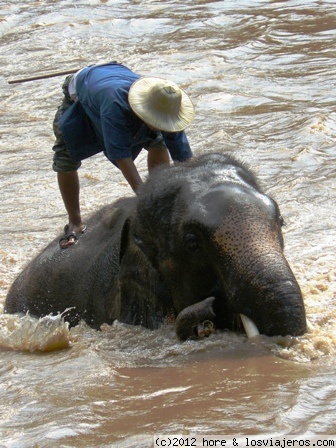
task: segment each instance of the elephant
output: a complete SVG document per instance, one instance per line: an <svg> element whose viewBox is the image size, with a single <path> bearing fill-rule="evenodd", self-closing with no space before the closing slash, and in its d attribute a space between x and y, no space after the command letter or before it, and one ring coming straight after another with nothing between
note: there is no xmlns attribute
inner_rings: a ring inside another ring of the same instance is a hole
<svg viewBox="0 0 336 448"><path fill-rule="evenodd" d="M180 340L207 336L217 329L236 331L243 331L239 315L243 314L252 320L262 334L299 336L306 332L305 308L300 287L284 255L284 242L281 228L284 223L277 202L262 190L256 177L247 165L228 154L209 152L194 157L189 161L166 167L157 167L149 175L137 196L121 198L97 211L87 220L87 229L76 244L66 249L60 249L58 236L28 264L12 284L5 301L5 313L27 313L39 317L61 313L70 326L77 325L82 318L92 327L98 329L104 323L110 324L114 321L156 329L166 322L176 321L175 331Z"/></svg>

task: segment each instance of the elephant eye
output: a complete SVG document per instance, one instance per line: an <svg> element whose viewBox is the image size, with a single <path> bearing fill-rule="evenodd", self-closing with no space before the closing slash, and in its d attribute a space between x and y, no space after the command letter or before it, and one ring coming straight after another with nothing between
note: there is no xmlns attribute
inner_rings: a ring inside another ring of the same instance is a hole
<svg viewBox="0 0 336 448"><path fill-rule="evenodd" d="M189 252L194 253L200 250L200 243L196 235L192 234L186 234L184 238L184 246L185 250Z"/></svg>

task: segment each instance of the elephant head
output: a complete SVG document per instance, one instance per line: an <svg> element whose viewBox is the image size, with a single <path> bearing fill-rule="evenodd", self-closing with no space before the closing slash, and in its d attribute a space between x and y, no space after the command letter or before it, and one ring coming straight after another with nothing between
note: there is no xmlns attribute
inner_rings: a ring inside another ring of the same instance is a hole
<svg viewBox="0 0 336 448"><path fill-rule="evenodd" d="M148 180L139 196L137 205L127 224L127 231L124 237L124 252L128 245L135 245L142 253L142 263L147 264L169 293L173 313L177 315L182 312L182 318L178 319L177 332L182 340L193 334L196 323L195 318L199 312L200 323L206 315L210 315L215 326L219 328L235 329L237 325L237 315L242 314L253 320L262 335L302 335L306 330L305 311L301 291L283 252L284 246L281 228L283 222L277 203L260 189L254 176L241 164L229 157L219 154L210 154L169 170L157 170ZM210 304L203 300L209 297L214 297Z"/></svg>

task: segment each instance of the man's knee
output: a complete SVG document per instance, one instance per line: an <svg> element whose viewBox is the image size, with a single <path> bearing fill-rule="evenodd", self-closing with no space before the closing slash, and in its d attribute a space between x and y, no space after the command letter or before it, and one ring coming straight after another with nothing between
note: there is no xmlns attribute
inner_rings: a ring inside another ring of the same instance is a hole
<svg viewBox="0 0 336 448"><path fill-rule="evenodd" d="M53 158L53 170L56 172L68 172L78 170L81 165L81 162L76 162L72 159L70 154L65 147L60 146L55 144L53 148L55 152Z"/></svg>

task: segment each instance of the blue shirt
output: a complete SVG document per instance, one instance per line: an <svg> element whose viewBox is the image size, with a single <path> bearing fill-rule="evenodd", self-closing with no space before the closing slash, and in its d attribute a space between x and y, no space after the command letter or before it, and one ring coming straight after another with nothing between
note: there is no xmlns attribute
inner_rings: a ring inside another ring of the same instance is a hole
<svg viewBox="0 0 336 448"><path fill-rule="evenodd" d="M66 145L72 157L76 161L82 160L96 153L103 151L110 161L115 164L115 160L129 157L136 158L142 148L150 145L163 138L173 160L183 161L191 157L192 153L185 132L169 133L151 130L132 110L128 101L128 93L131 86L140 76L121 64L109 63L109 64L87 67L80 72L76 79L76 88L78 100L60 117L59 125Z"/></svg>

